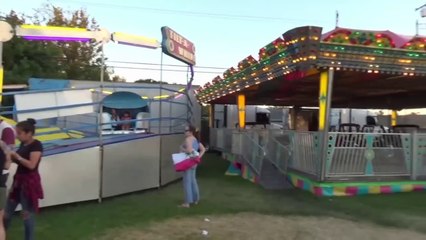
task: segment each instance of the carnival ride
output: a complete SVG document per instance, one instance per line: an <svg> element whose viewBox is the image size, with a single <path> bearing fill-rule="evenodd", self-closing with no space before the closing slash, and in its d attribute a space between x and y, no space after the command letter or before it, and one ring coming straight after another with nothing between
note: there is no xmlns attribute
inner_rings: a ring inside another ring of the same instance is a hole
<svg viewBox="0 0 426 240"><path fill-rule="evenodd" d="M188 64L188 78L186 85L141 84L119 83L104 83L104 56L102 51L102 62L99 82L76 82L65 80L30 79L30 91L1 93L0 96L13 95L15 100L14 110L1 112L6 116L14 116L14 120L6 119L12 125L29 117L37 119L40 124L36 134L38 139L42 140L45 149L43 161L40 167L46 199L41 202L42 207L89 200L102 200L103 198L158 187L180 178L180 174L175 173L170 156L178 149L185 124L191 123L200 126L200 106L195 101L192 83L194 75L195 53L194 44L167 27L162 28L163 36L163 45L155 39L123 33L110 33L106 30L90 31L86 29L62 27L24 25L13 27L0 20L0 57L3 44L15 36L32 41L73 41L84 42L95 41L103 46L111 40L124 45L152 49L162 48L161 54L169 55ZM127 119L125 124L130 123L133 127L129 132L102 131L105 127L113 123L104 121L104 111L111 107L117 107L118 103L120 109L135 110L131 120ZM0 92L3 86L3 69L0 64ZM180 50L185 50L185 57L179 54ZM133 100L125 97L132 96Z"/></svg>
<svg viewBox="0 0 426 240"><path fill-rule="evenodd" d="M295 187L302 188L320 196L350 196L360 194L400 192L422 190L426 188L426 159L425 145L426 135L419 130L408 130L397 126L396 110L425 107L426 88L423 81L426 71L426 38L421 36L408 37L396 34L390 31L372 31L337 28L324 34L321 27L308 26L292 29L259 50L258 60L250 56L239 62L237 69L231 68L224 72L223 77L219 76L197 90L197 98L201 103L210 104L211 119L214 119L214 108L216 104L238 104L240 130L211 128L211 146L223 152L225 157L241 164L251 172L250 177L252 181L258 181L267 188L269 183L261 180L285 175ZM388 109L393 111L391 131L330 132L330 108L365 109ZM290 131L259 131L245 130L245 105L293 106L291 112L292 126ZM304 131L296 128L295 124L300 107L318 107L318 131ZM267 170L271 164L277 171Z"/></svg>

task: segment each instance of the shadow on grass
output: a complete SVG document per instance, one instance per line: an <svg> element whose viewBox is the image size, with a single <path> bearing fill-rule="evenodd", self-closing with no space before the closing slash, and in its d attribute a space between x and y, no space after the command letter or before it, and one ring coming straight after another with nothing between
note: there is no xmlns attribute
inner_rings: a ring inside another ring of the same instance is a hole
<svg viewBox="0 0 426 240"><path fill-rule="evenodd" d="M416 193L346 198L318 198L308 193L297 190L279 191L269 191L240 178L224 176L228 163L220 158L217 154L208 154L198 170L199 181L202 198L199 206L189 209L181 209L176 206L181 203L183 196L182 187L180 181L158 190L153 190L107 199L101 204L91 202L43 209L41 215L37 217L37 237L44 240L55 239L91 239L102 234L110 229L126 227L143 227L152 222L173 218L186 217L196 215L209 215L248 212L276 215L328 216L348 219L356 221L368 221L383 225L411 229L418 231L426 232L426 193ZM16 219L10 231L10 239L20 239L23 233L22 223Z"/></svg>

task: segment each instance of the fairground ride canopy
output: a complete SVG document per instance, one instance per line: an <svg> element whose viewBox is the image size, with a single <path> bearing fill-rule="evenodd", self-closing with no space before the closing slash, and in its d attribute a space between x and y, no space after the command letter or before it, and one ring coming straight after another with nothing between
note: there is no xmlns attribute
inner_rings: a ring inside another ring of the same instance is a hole
<svg viewBox="0 0 426 240"><path fill-rule="evenodd" d="M345 108L371 108L390 109L421 108L426 106L426 37L417 36L413 37L401 36L389 31L372 31L337 28L330 32L323 34L320 27L307 26L290 30L271 43L260 49L258 60L251 56L240 61L237 68L229 68L222 77L218 76L212 82L197 90L197 98L201 103L224 104L236 104L236 95L245 93L247 105L304 106L318 106L319 78L319 72L334 68L334 77L332 107Z"/></svg>

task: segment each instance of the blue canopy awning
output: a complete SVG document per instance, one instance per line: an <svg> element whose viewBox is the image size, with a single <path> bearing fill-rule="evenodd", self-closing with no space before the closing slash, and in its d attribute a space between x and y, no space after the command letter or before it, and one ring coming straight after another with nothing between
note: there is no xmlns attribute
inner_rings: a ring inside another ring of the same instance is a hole
<svg viewBox="0 0 426 240"><path fill-rule="evenodd" d="M122 91L124 92L116 92L110 95L106 96L103 100L103 106L108 108L115 109L136 109L145 107L148 105L147 101L143 99L137 94L130 92L126 92Z"/></svg>
<svg viewBox="0 0 426 240"><path fill-rule="evenodd" d="M30 78L28 81L30 90L63 90L69 88L70 88L71 84L70 80L56 79L50 79L34 78Z"/></svg>

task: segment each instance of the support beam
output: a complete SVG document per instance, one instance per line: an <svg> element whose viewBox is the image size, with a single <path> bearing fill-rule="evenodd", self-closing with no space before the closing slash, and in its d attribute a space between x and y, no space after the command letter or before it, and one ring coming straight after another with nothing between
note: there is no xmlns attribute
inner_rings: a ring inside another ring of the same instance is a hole
<svg viewBox="0 0 426 240"><path fill-rule="evenodd" d="M213 104L211 104L208 106L209 110L209 128L215 128L215 105Z"/></svg>
<svg viewBox="0 0 426 240"><path fill-rule="evenodd" d="M226 105L224 106L223 119L223 126L221 127L226 128L228 127L228 106Z"/></svg>
<svg viewBox="0 0 426 240"><path fill-rule="evenodd" d="M290 130L296 130L296 129L297 123L296 125L297 119L297 115L300 110L300 108L296 106L294 106L294 107L290 109L290 122L289 126Z"/></svg>
<svg viewBox="0 0 426 240"><path fill-rule="evenodd" d="M0 62L0 106L2 105L3 95L4 77L4 72L3 67Z"/></svg>
<svg viewBox="0 0 426 240"><path fill-rule="evenodd" d="M2 61L3 44L4 43L0 42L0 105L2 104L3 94L4 77L3 60Z"/></svg>
<svg viewBox="0 0 426 240"><path fill-rule="evenodd" d="M320 74L320 81L319 102L319 131L321 131L328 130L327 126L329 125L328 123L329 117L331 97L332 83L334 71L332 70L328 70L330 71L325 71Z"/></svg>
<svg viewBox="0 0 426 240"><path fill-rule="evenodd" d="M246 120L246 98L244 94L239 94L237 97L238 115L238 124L240 129L244 129L245 128Z"/></svg>
<svg viewBox="0 0 426 240"><path fill-rule="evenodd" d="M391 126L396 126L397 124L398 112L396 110L392 110L391 115Z"/></svg>
<svg viewBox="0 0 426 240"><path fill-rule="evenodd" d="M328 134L330 122L330 114L333 85L334 71L332 68L327 71L325 71L320 74L320 81L319 104L319 130L322 134L321 149L321 165L320 176L319 180L324 181L326 177L327 169L326 170L327 165L328 155Z"/></svg>

